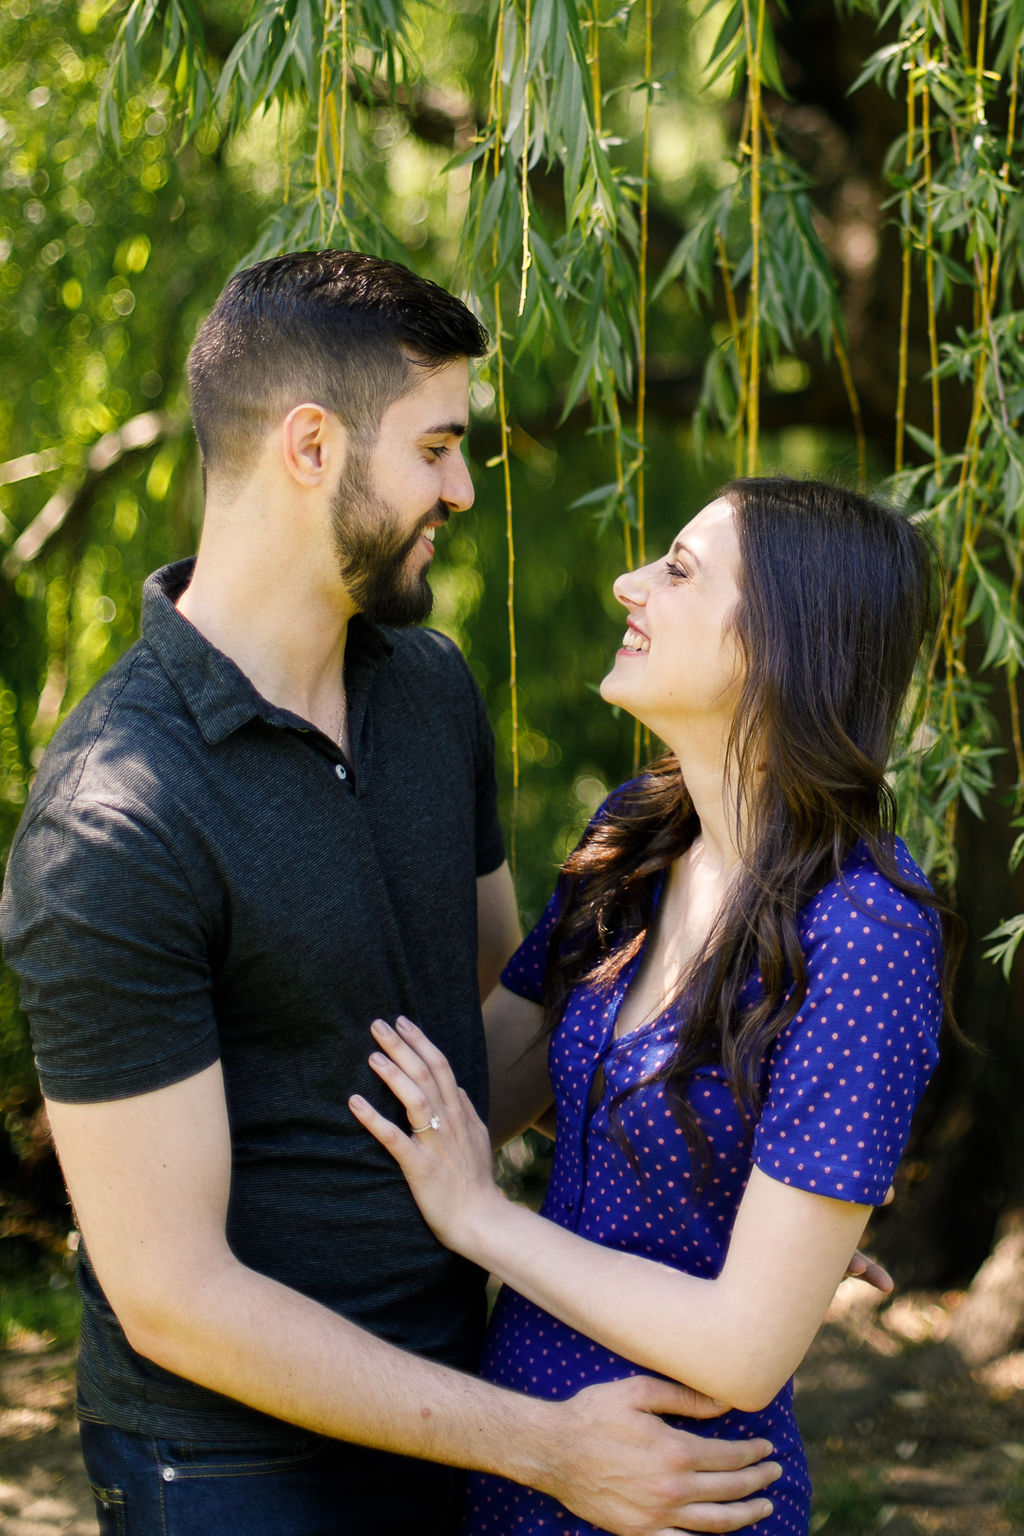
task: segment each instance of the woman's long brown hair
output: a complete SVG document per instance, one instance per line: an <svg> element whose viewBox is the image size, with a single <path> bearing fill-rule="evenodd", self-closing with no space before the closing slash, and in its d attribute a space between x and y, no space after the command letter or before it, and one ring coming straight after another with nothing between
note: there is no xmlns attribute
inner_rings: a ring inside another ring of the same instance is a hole
<svg viewBox="0 0 1024 1536"><path fill-rule="evenodd" d="M897 806L884 774L901 708L930 619L934 577L929 541L909 518L867 497L828 484L779 478L734 481L720 492L733 506L740 551L739 598L732 620L746 671L726 757L742 796L741 871L731 899L674 999L681 1025L672 1057L648 1082L662 1082L698 1168L708 1167L708 1146L686 1097L687 1084L698 1067L719 1063L727 1070L737 1104L750 1125L759 1111L762 1064L770 1045L798 1013L808 988L799 916L816 891L840 874L853 848L863 840L876 867L898 890L940 913L945 935L942 985L945 1019L953 1026L951 983L962 942L960 923L940 897L900 875L892 851ZM689 847L700 828L675 757L669 753L615 794L562 869L560 915L551 938L545 1002L550 1029L560 1018L570 991L580 980L607 990L642 947L650 927L658 876ZM761 982L754 1000L741 996L755 974Z"/></svg>

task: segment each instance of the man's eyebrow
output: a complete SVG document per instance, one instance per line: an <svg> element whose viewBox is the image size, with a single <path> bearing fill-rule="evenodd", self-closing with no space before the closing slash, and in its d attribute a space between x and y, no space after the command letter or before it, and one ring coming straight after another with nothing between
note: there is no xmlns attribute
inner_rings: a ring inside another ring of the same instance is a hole
<svg viewBox="0 0 1024 1536"><path fill-rule="evenodd" d="M451 421L424 428L421 436L452 436L462 439L466 434L468 429L466 423L462 421Z"/></svg>

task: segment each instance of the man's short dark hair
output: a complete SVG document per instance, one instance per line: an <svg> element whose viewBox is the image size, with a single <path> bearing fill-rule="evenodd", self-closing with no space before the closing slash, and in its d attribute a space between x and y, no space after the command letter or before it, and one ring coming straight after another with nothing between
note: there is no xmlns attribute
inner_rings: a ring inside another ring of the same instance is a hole
<svg viewBox="0 0 1024 1536"><path fill-rule="evenodd" d="M350 251L324 250L288 254L266 260L233 276L201 329L188 357L193 420L206 474L231 479L244 478L269 430L295 406L308 401L327 407L363 442L373 441L386 408L413 388L422 369L435 370L460 357L478 357L488 349L488 334L470 310L450 293L398 263Z"/></svg>

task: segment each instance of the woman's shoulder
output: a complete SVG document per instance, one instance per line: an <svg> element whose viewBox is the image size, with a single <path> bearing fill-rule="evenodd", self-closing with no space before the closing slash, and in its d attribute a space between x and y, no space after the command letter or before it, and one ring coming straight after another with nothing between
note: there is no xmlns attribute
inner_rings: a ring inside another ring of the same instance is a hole
<svg viewBox="0 0 1024 1536"><path fill-rule="evenodd" d="M649 774L641 773L622 782L609 791L602 802L597 806L592 819L597 822L611 814L628 816L635 806L649 780Z"/></svg>
<svg viewBox="0 0 1024 1536"><path fill-rule="evenodd" d="M608 792L595 808L587 825L588 832L610 821L621 823L630 822L648 823L662 811L661 791L666 784L666 775L657 771L657 767L651 767L622 782Z"/></svg>
<svg viewBox="0 0 1024 1536"><path fill-rule="evenodd" d="M900 837L893 837L884 844L879 859L864 840L857 842L838 874L825 883L804 907L801 926L806 944L843 938L848 944L887 945L893 933L912 931L939 940L941 929L936 908L930 903L931 885Z"/></svg>

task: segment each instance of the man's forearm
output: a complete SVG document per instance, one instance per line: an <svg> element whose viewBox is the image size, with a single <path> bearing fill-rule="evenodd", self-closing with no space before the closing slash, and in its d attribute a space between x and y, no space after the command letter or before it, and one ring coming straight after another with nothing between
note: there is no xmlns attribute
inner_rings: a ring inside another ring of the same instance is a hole
<svg viewBox="0 0 1024 1536"><path fill-rule="evenodd" d="M543 1458L555 1432L556 1406L503 1390L474 1377L394 1347L314 1301L229 1259L220 1273L205 1273L202 1284L172 1315L128 1316L126 1329L131 1346L166 1369L273 1416L329 1436L462 1467L497 1472L537 1487L545 1482Z"/></svg>
<svg viewBox="0 0 1024 1536"><path fill-rule="evenodd" d="M592 1387L565 1403L549 1403L505 1391L390 1346L312 1300L238 1263L224 1239L232 1160L221 1069L217 1063L191 1079L136 1098L85 1106L47 1101L73 1203L96 1274L134 1349L172 1372L287 1421L339 1438L510 1477L550 1493L591 1523L624 1536L644 1536L663 1529L732 1530L759 1517L763 1506L738 1505L704 1523L705 1500L742 1500L769 1481L771 1468L750 1466L767 1451L763 1444L704 1441L667 1428L657 1414L691 1412L678 1387L629 1381Z"/></svg>
<svg viewBox="0 0 1024 1536"><path fill-rule="evenodd" d="M548 1402L509 1391L393 1347L293 1291L233 1263L219 1275L209 1273L201 1292L163 1323L131 1328L133 1346L167 1368L273 1415L327 1435L469 1469L497 1473L548 1493L589 1522L620 1536L649 1536L668 1528L731 1532L766 1516L771 1505L757 1496L778 1473L766 1442L705 1439L668 1428L660 1416L698 1411L688 1389L643 1377L592 1386L566 1402Z"/></svg>

